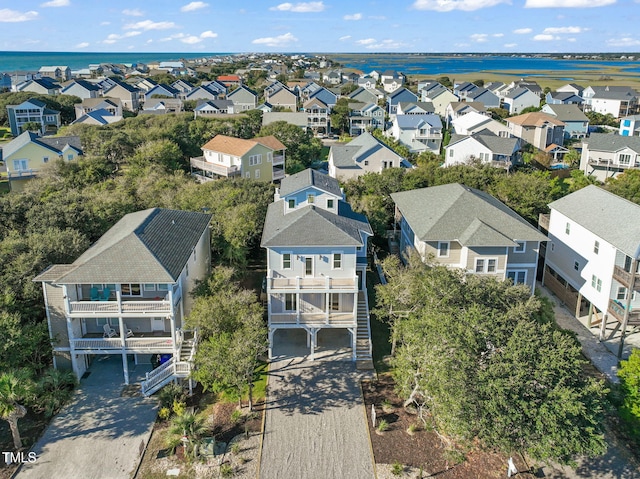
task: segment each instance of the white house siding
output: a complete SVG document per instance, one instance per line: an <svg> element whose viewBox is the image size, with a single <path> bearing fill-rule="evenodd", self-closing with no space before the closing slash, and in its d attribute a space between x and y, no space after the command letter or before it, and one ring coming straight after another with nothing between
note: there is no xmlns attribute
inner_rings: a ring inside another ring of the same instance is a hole
<svg viewBox="0 0 640 479"><path fill-rule="evenodd" d="M272 272L272 276L276 278L288 278L305 277L305 258L309 257L313 258L313 277L318 278L328 277L335 278L351 278L355 277L356 265L356 247L279 247L277 248L268 248L267 253L268 269ZM338 253L342 254L341 269L333 269L333 253ZM282 255L286 253L291 253L291 269L283 269Z"/></svg>
<svg viewBox="0 0 640 479"><path fill-rule="evenodd" d="M488 161L492 160L492 152L487 148L472 138L468 138L458 142L446 148L446 156L444 166L451 166L457 164L467 164L471 158L480 159L480 152L484 155L488 155ZM483 163L487 161L483 159Z"/></svg>
<svg viewBox="0 0 640 479"><path fill-rule="evenodd" d="M303 207L309 204L309 195L313 195L313 204L317 207L330 211L336 214L338 213L338 203L340 198L316 188L310 187L298 192L282 197L285 199L284 206L286 212L292 211L289 208L289 200L295 200L295 209ZM334 207L330 210L327 206L327 200L333 200Z"/></svg>
<svg viewBox="0 0 640 479"><path fill-rule="evenodd" d="M596 307L599 311L606 311L612 288L612 277L616 254L616 248L611 245L557 211L552 209L550 214L549 233L550 242L548 244L546 252L546 264L558 273ZM602 281L600 292L592 287L592 274ZM598 255L594 253L594 242L599 241ZM569 234L566 234L566 226L569 222Z"/></svg>
<svg viewBox="0 0 640 479"><path fill-rule="evenodd" d="M630 164L635 164L640 163L640 156L633 150L629 148L624 148L618 151L614 151L590 150L587 144L583 144L580 163L580 168L585 174L594 176L600 181L604 181L608 178L614 177L621 174L628 169L618 169L620 155L630 155ZM597 161L600 165L590 165L588 161ZM606 166L609 162L610 167Z"/></svg>
<svg viewBox="0 0 640 479"><path fill-rule="evenodd" d="M187 316L191 310L195 299L189 294L195 287L197 280L203 280L210 274L211 256L210 230L207 228L199 240L193 251L181 276L183 279L181 283L182 293L182 297L181 301L183 310L182 312L183 316ZM189 270L189 276L185 275L187 266ZM182 327L179 323L176 327Z"/></svg>

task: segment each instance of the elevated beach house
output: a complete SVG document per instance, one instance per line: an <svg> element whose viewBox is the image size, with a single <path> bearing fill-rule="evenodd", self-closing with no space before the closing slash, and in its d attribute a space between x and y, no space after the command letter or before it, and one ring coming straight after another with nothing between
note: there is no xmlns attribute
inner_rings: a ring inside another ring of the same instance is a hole
<svg viewBox="0 0 640 479"><path fill-rule="evenodd" d="M210 272L210 214L154 208L125 215L95 243L71 264L52 265L33 280L42 283L49 332L53 347L53 364L56 369L72 369L79 379L97 355L121 355L124 383L129 384L130 363L149 362L149 356L164 355L164 363L150 373L142 388L143 394L150 394L175 378L189 376L195 345L194 333L185 331L183 321L191 309L192 299L190 293L196 281L204 279Z"/></svg>
<svg viewBox="0 0 640 479"><path fill-rule="evenodd" d="M484 275L527 285L533 294L537 272L540 244L548 239L514 211L489 194L457 183L393 193L391 196L396 206L396 215L400 228L400 247L403 254L409 249L416 250L424 261L461 269L470 274Z"/></svg>
<svg viewBox="0 0 640 479"><path fill-rule="evenodd" d="M351 210L336 179L313 170L308 169L283 179L267 211L261 244L267 251L267 281L269 348L269 357L273 355L274 339L280 330L305 330L312 360L319 340L327 329L340 330L349 335L353 360L371 361L371 349L366 292L367 240L373 233L366 217Z"/></svg>

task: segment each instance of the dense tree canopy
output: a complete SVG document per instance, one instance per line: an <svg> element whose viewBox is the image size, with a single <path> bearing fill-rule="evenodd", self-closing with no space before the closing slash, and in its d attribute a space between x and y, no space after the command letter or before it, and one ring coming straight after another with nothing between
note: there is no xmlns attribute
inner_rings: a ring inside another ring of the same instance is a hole
<svg viewBox="0 0 640 479"><path fill-rule="evenodd" d="M376 312L397 311L392 326L399 345L392 363L399 393L410 403L417 405L438 430L456 439L469 440L477 438L486 446L510 453L516 450L539 460L553 460L568 464L576 455L597 455L605 451L602 423L605 390L602 383L584 375L581 370L585 362L575 339L551 326L543 304L526 287L475 275L468 275L440 266L429 266L414 258L405 272L398 272L399 265L386 264L385 270L389 271L389 285L376 287L380 301Z"/></svg>
<svg viewBox="0 0 640 479"><path fill-rule="evenodd" d="M286 146L285 159L286 164L285 167L287 173L292 174L301 171L309 166L315 161L319 159L322 148L322 145L319 139L313 137L312 133L304 130L297 126L283 121L277 121L261 127L258 136L268 136L273 135Z"/></svg>

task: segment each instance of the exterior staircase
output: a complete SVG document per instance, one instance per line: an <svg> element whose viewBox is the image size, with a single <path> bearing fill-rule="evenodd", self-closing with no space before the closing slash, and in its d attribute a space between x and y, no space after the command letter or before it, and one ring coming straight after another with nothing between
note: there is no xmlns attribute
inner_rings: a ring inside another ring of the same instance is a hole
<svg viewBox="0 0 640 479"><path fill-rule="evenodd" d="M170 359L150 372L146 374L146 378L141 383L141 391L143 395L148 397L156 392L169 383L180 378L187 378L190 376L197 343L197 332L194 332L193 338L184 338L182 342L178 361L175 356Z"/></svg>
<svg viewBox="0 0 640 479"><path fill-rule="evenodd" d="M356 365L357 369L363 369L370 370L374 369L372 357L372 348L369 309L366 291L359 291L358 296L357 321L356 344Z"/></svg>

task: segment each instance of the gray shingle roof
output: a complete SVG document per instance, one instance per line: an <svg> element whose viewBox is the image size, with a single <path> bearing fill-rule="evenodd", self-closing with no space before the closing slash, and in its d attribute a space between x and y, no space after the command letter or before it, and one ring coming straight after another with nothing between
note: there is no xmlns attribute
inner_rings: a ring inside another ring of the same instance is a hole
<svg viewBox="0 0 640 479"><path fill-rule="evenodd" d="M342 192L336 179L310 168L289 176L281 180L281 184L279 192L280 196L283 197L304 189L308 187L313 186L319 189L337 196L342 197Z"/></svg>
<svg viewBox="0 0 640 479"><path fill-rule="evenodd" d="M340 201L338 214L319 208L314 205L308 205L292 212L284 214L284 200L280 200L269 205L265 221L261 245L263 247L271 247L288 246L292 247L305 246L363 246L362 234L373 235L370 225L365 217L352 211L348 204Z"/></svg>
<svg viewBox="0 0 640 479"><path fill-rule="evenodd" d="M632 136L625 136L602 133L592 133L590 137L582 141L588 145L589 150L600 151L615 152L627 147L640 154L640 137Z"/></svg>
<svg viewBox="0 0 640 479"><path fill-rule="evenodd" d="M546 241L546 237L534 228L516 213L498 200L484 192L456 183L395 193L390 195L398 208L417 237L422 241L457 241L464 246L514 246L516 241Z"/></svg>
<svg viewBox="0 0 640 479"><path fill-rule="evenodd" d="M513 154L519 143L519 138L506 138L497 136L494 134L477 134L472 136L474 138L493 152L501 155L505 155L509 156Z"/></svg>
<svg viewBox="0 0 640 479"><path fill-rule="evenodd" d="M106 283L172 283L176 281L203 233L209 225L210 215L195 212L153 208L125 215L93 245L71 264L72 268L54 281L61 284Z"/></svg>
<svg viewBox="0 0 640 479"><path fill-rule="evenodd" d="M560 121L581 121L585 122L589 120L585 114L575 105L567 104L548 104L547 106Z"/></svg>
<svg viewBox="0 0 640 479"><path fill-rule="evenodd" d="M619 250L632 257L640 258L640 206L594 185L590 185L549 204L549 207L561 213L614 246Z"/></svg>
<svg viewBox="0 0 640 479"><path fill-rule="evenodd" d="M366 131L350 142L344 145L336 144L331 147L331 154L335 167L356 167L356 162L362 160L374 153L382 149L387 149L394 157L402 158L390 148L378 140Z"/></svg>

